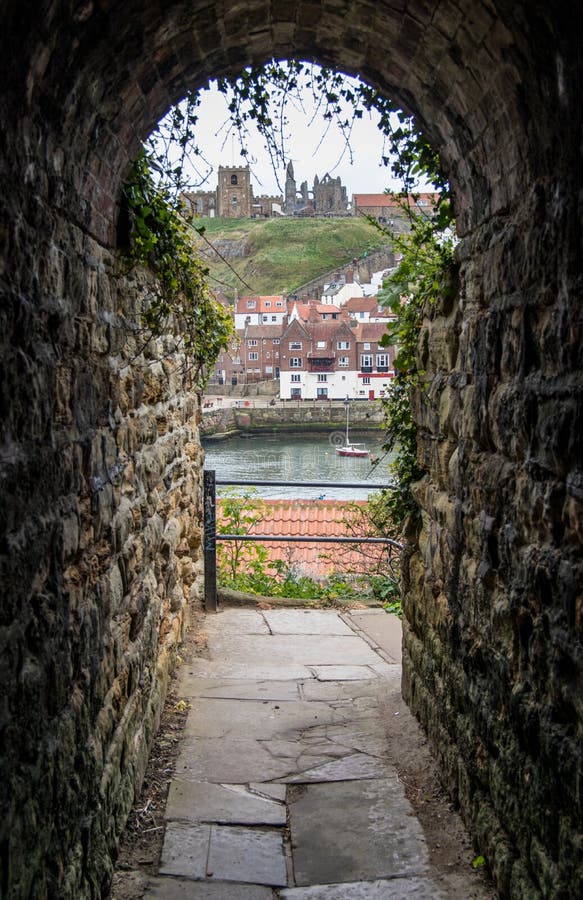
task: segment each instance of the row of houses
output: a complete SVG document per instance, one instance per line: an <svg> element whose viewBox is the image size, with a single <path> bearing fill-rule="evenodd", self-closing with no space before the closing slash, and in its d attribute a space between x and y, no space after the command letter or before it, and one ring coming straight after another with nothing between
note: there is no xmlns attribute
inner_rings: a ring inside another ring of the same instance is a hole
<svg viewBox="0 0 583 900"><path fill-rule="evenodd" d="M343 299L342 304L329 302L338 297L326 292L321 302L311 301L301 302L276 295L238 298L234 311L236 335L230 347L219 356L211 381L218 385L248 383L278 379L281 399L317 400L354 398L361 399L375 399L383 396L394 374L395 347L385 345L391 318L385 309L379 307L376 297L356 296Z"/></svg>

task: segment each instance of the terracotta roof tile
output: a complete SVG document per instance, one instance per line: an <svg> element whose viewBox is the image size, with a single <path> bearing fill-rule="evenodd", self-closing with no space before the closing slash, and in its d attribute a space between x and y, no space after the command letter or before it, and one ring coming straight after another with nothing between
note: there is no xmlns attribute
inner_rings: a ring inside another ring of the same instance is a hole
<svg viewBox="0 0 583 900"><path fill-rule="evenodd" d="M272 535L333 537L331 536L351 536L345 522L347 510L353 503L334 500L304 500L283 499L264 501L266 512L264 518L249 533ZM316 578L322 578L334 571L335 567L333 560L342 561L337 570L342 571L367 572L386 554L386 548L381 545L358 545L358 538L354 544L299 543L270 541L264 543L270 561L283 560L298 568L301 573ZM221 499L217 504L217 519L221 522ZM364 501L355 501L360 505L364 505Z"/></svg>

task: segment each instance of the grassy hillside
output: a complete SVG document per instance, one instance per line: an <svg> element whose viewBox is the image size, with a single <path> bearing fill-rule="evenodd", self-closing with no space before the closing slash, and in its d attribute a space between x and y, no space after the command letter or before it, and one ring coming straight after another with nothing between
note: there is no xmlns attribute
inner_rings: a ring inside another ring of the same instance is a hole
<svg viewBox="0 0 583 900"><path fill-rule="evenodd" d="M227 257L231 266L248 285L243 284L229 267L212 253L206 241L197 236L196 243L210 269L213 287L221 288L230 296L235 288L242 294L250 293L265 294L289 292L296 287L362 255L364 251L370 251L386 245L386 238L363 219L349 217L334 219L277 219L263 220L201 219L196 221L196 226L205 226L205 237Z"/></svg>

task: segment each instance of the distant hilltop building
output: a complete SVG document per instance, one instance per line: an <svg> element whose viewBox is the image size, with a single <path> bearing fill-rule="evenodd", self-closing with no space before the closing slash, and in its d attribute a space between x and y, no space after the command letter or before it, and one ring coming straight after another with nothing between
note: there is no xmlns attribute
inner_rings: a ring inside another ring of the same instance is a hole
<svg viewBox="0 0 583 900"><path fill-rule="evenodd" d="M282 214L283 201L281 197L267 195L254 198L249 166L231 167L219 166L217 188L213 191L185 192L182 197L185 208L193 216L228 218L267 218Z"/></svg>
<svg viewBox="0 0 583 900"><path fill-rule="evenodd" d="M398 195L390 193L375 194L371 193L360 193L352 195L352 213L356 216L369 216L384 224L391 226L396 231L409 231L409 223L403 203L415 212L424 212L429 214L439 198L439 193L424 193L408 194L406 201Z"/></svg>
<svg viewBox="0 0 583 900"><path fill-rule="evenodd" d="M317 174L314 179L312 191L308 190L307 181L302 182L298 191L292 161L287 165L286 176L284 212L288 215L348 215L348 204L347 189L342 185L340 177L332 178L327 172L320 181Z"/></svg>

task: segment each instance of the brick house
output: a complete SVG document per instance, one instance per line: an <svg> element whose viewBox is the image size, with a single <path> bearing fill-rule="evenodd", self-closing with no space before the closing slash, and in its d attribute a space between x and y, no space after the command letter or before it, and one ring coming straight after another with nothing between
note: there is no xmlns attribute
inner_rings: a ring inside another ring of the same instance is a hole
<svg viewBox="0 0 583 900"><path fill-rule="evenodd" d="M268 325L249 325L245 328L242 340L242 356L244 360L245 375L247 383L269 380L278 378L280 374L280 344L283 328L282 324Z"/></svg>

